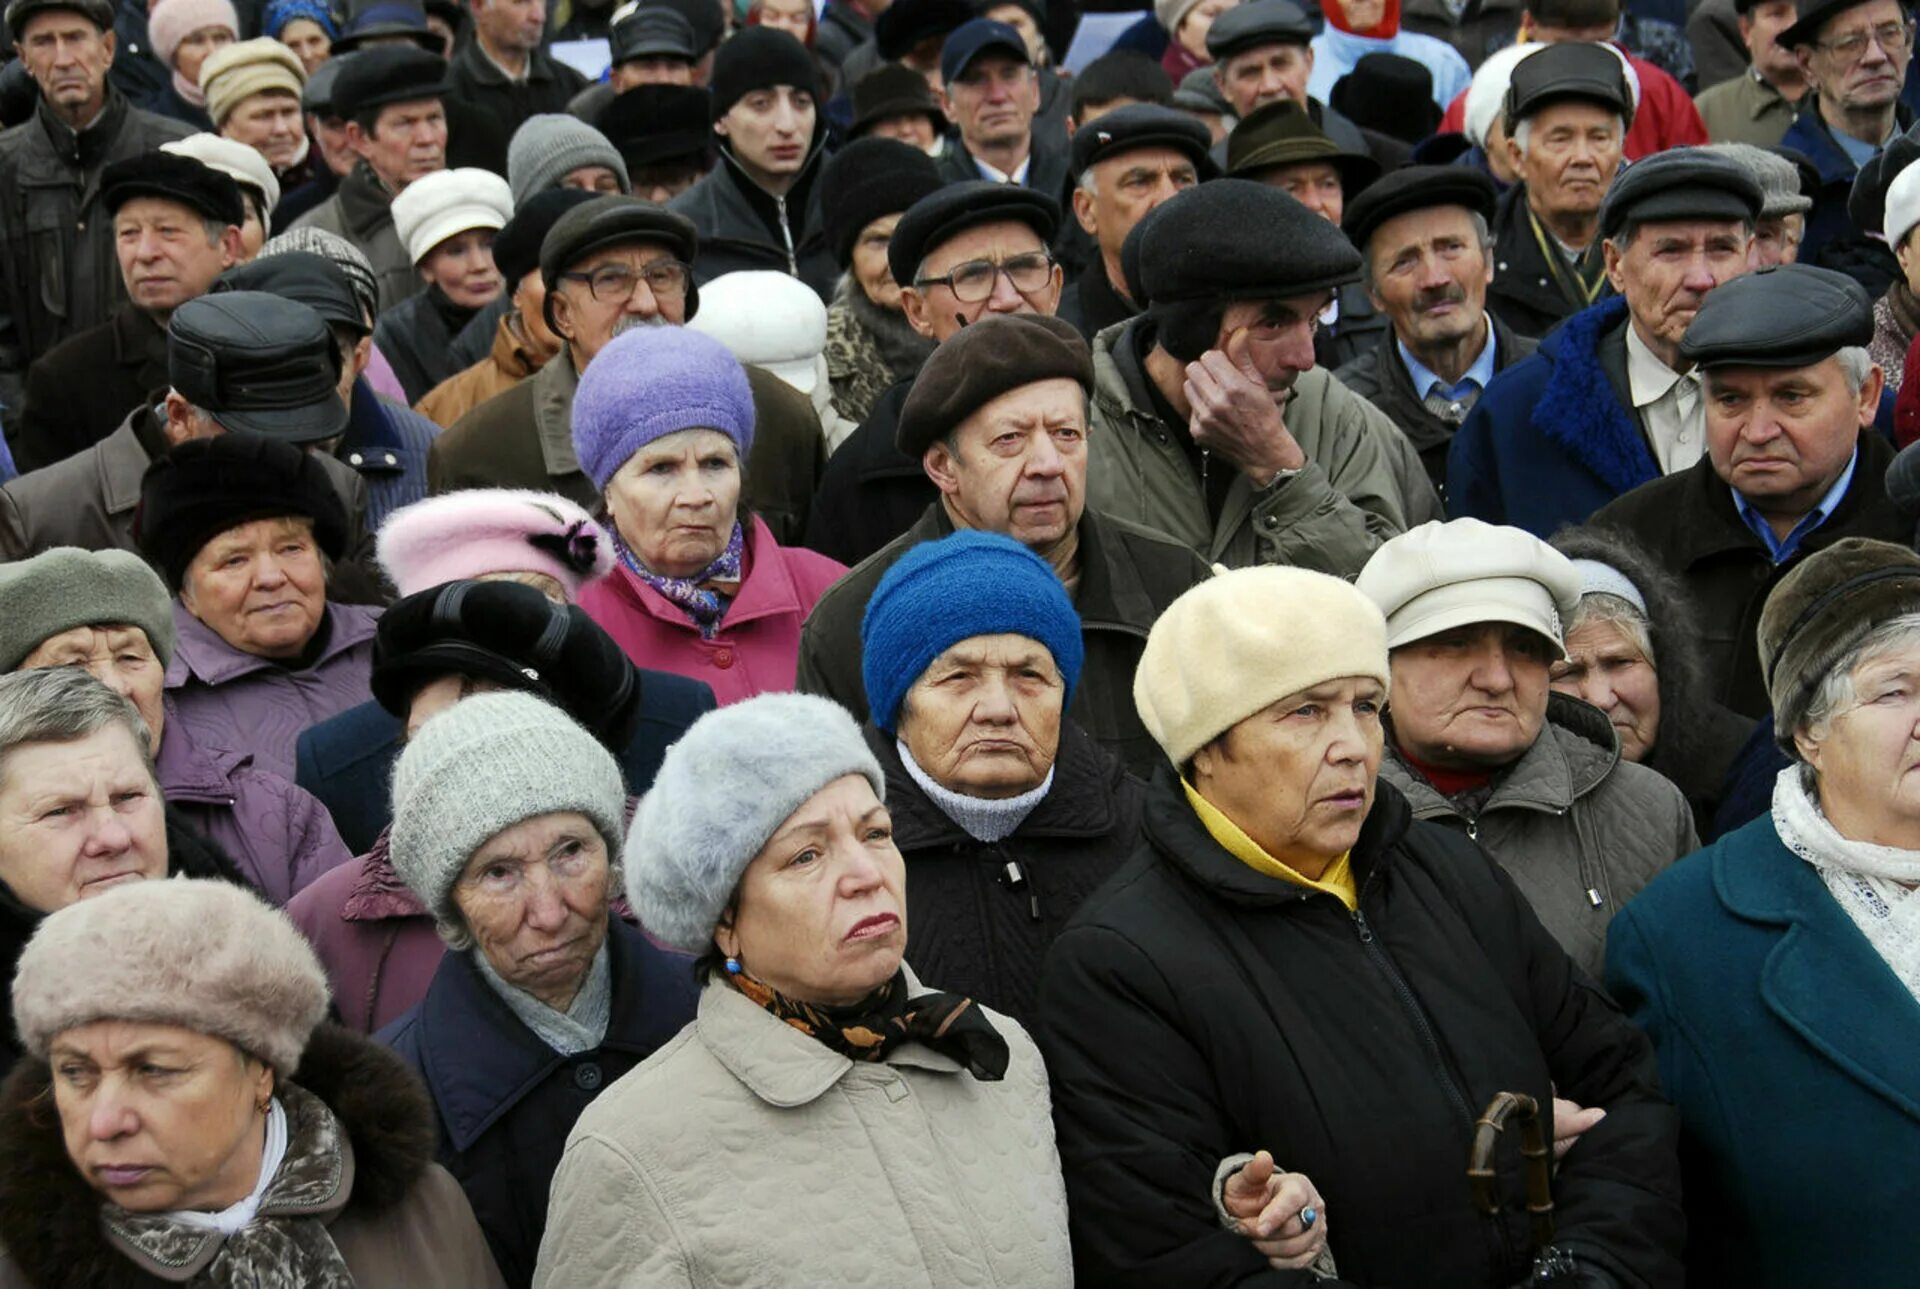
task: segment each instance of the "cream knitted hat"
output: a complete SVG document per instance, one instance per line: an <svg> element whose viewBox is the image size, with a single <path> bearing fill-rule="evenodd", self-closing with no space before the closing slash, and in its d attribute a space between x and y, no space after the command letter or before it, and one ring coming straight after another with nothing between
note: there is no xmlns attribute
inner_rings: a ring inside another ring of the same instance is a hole
<svg viewBox="0 0 1920 1289"><path fill-rule="evenodd" d="M258 93L275 90L284 91L298 101L304 89L306 74L299 57L277 40L265 37L231 43L216 50L202 63L198 79L199 85L207 100L206 109L217 130L234 108L244 99Z"/></svg>

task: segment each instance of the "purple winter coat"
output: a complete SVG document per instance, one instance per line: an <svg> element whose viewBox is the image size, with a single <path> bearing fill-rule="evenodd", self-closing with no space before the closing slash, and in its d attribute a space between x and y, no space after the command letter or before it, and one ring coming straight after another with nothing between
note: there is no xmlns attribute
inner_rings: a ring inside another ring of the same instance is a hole
<svg viewBox="0 0 1920 1289"><path fill-rule="evenodd" d="M252 755L255 768L293 781L296 773L296 743L304 729L368 700L373 639L380 609L329 602L326 608L327 643L312 665L298 670L236 649L185 610L176 598L172 609L179 641L164 683L176 717L197 746L232 749Z"/></svg>
<svg viewBox="0 0 1920 1289"><path fill-rule="evenodd" d="M287 903L286 911L311 944L323 965L342 1024L361 1032L372 1033L402 1016L423 998L446 949L429 914L389 862L389 831L383 830L367 854L326 872Z"/></svg>
<svg viewBox="0 0 1920 1289"><path fill-rule="evenodd" d="M289 779L255 769L251 756L198 745L184 729L169 702L155 766L164 799L225 851L248 882L277 907L328 870L352 857L324 806Z"/></svg>

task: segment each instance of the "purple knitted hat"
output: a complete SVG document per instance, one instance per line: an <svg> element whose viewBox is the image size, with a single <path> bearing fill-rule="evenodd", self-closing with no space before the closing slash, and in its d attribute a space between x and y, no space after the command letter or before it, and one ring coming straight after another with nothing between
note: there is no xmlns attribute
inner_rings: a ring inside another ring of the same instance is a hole
<svg viewBox="0 0 1920 1289"><path fill-rule="evenodd" d="M753 438L756 409L743 367L721 342L678 325L639 326L613 338L593 359L580 379L572 410L572 438L582 469L600 490L637 451L667 435L689 429L711 429L730 437L744 466Z"/></svg>

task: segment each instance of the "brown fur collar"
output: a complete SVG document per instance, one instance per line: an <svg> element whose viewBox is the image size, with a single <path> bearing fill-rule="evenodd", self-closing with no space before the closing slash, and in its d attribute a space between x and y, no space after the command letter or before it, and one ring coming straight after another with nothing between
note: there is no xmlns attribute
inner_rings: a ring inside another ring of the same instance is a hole
<svg viewBox="0 0 1920 1289"><path fill-rule="evenodd" d="M44 1061L21 1060L0 1085L0 1244L32 1285L63 1289L142 1289L163 1283L139 1271L107 1243L99 1219L100 1198L72 1166L66 1154L52 1096L50 1068ZM315 1033L292 1080L332 1108L347 1131L354 1150L355 1176L347 1210L380 1211L401 1201L433 1159L434 1131L431 1104L415 1076L394 1053L357 1033L324 1023Z"/></svg>

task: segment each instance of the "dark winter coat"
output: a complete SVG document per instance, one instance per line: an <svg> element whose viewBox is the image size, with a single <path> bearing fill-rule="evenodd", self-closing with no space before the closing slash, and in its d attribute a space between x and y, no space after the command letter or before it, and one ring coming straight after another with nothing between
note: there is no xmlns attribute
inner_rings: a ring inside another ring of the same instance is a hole
<svg viewBox="0 0 1920 1289"><path fill-rule="evenodd" d="M455 1181L432 1161L431 1110L424 1093L396 1056L366 1039L324 1023L316 1030L290 1083L322 1101L345 1130L338 1190L315 1212L357 1285L437 1289L497 1289L503 1283L482 1242L475 1216ZM101 1198L73 1166L63 1144L58 1116L51 1111L52 1075L44 1061L22 1062L0 1088L0 1283L0 1289L164 1289L184 1282L161 1275L151 1260L136 1262L105 1234ZM200 1289L212 1282L203 1275L185 1282Z"/></svg>
<svg viewBox="0 0 1920 1289"><path fill-rule="evenodd" d="M766 269L796 276L819 294L823 302L830 302L841 270L827 242L819 182L823 149L818 136L795 184L782 196L769 195L749 178L727 147L718 148L719 160L712 170L669 203L669 208L693 221L699 242L693 273L701 285L729 272Z"/></svg>
<svg viewBox="0 0 1920 1289"><path fill-rule="evenodd" d="M1390 337L1393 331L1390 318L1376 308L1364 288L1359 283L1348 283L1337 288L1335 297L1339 307L1337 318L1331 326L1321 325L1314 334L1315 365L1334 372L1370 352L1383 336Z"/></svg>
<svg viewBox="0 0 1920 1289"><path fill-rule="evenodd" d="M803 545L851 567L868 558L907 531L940 495L918 461L895 446L899 415L913 382L907 379L892 386L878 398L866 420L832 454L821 473L819 487L812 500Z"/></svg>
<svg viewBox="0 0 1920 1289"><path fill-rule="evenodd" d="M1733 771L1754 728L1753 719L1735 713L1718 702L1702 702L1692 720L1695 726L1681 756L1670 751L1674 742L1657 743L1642 763L1679 787L1693 811L1696 831L1703 843L1718 835L1713 827Z"/></svg>
<svg viewBox="0 0 1920 1289"><path fill-rule="evenodd" d="M1776 1289L1843 1285L1855 1289L1895 1289L1915 1281L1913 1232L1904 1217L1920 1200L1920 1039L1920 1005L1855 926L1814 869L1782 844L1770 816L1757 819L1665 873L1615 920L1608 944L1607 985L1655 1044L1663 1083L1679 1109L1687 1211L1689 1284Z"/></svg>
<svg viewBox="0 0 1920 1289"><path fill-rule="evenodd" d="M1517 333L1537 338L1544 336L1553 326L1577 311L1555 283L1529 217L1526 183L1517 181L1500 196L1493 227L1495 275L1487 294L1487 308ZM1599 298L1603 300L1614 294L1611 285L1602 285Z"/></svg>
<svg viewBox="0 0 1920 1289"><path fill-rule="evenodd" d="M1867 537L1906 545L1913 537L1913 525L1887 499L1884 479L1894 451L1881 435L1868 430L1859 436L1857 466L1846 494L1821 526L1806 535L1786 562L1775 564L1765 543L1738 515L1731 490L1705 458L1689 470L1645 484L1594 515L1595 525L1617 528L1634 538L1681 582L1693 605L1701 634L1700 654L1705 674L1717 680L1715 698L1734 711L1757 719L1771 710L1758 658L1757 631L1764 600L1781 579L1808 556L1846 537Z"/></svg>
<svg viewBox="0 0 1920 1289"><path fill-rule="evenodd" d="M871 38L873 33L872 22L843 0L832 0L820 14L814 44L816 55L837 69L850 53ZM850 93L853 87L848 85L843 88Z"/></svg>
<svg viewBox="0 0 1920 1289"><path fill-rule="evenodd" d="M314 227L345 237L363 252L371 264L377 285L377 312L382 314L425 288L401 242L391 214L392 196L363 159L339 181L334 194L294 220L291 227Z"/></svg>
<svg viewBox="0 0 1920 1289"><path fill-rule="evenodd" d="M435 1106L439 1142L436 1156L463 1186L509 1289L530 1285L546 1222L548 1191L568 1136L583 1111L601 1091L645 1059L693 1019L696 989L690 961L656 946L615 916L607 934L613 993L609 1025L599 1048L566 1057L553 1050L519 1020L474 964L476 949L446 954L418 1007L379 1034L424 1081Z"/></svg>
<svg viewBox="0 0 1920 1289"><path fill-rule="evenodd" d="M1030 161L1024 187L1044 194L1057 202L1062 198L1071 179L1071 158L1064 140L1048 131L1037 115L1031 126ZM978 166L957 131L948 133L946 144L936 162L943 183L953 183L989 179Z"/></svg>
<svg viewBox="0 0 1920 1289"><path fill-rule="evenodd" d="M1148 633L1160 613L1181 594L1209 576L1209 569L1190 549L1155 532L1087 510L1079 525L1080 576L1074 600L1081 620L1086 657L1068 714L1087 734L1143 777L1165 760L1141 723L1133 697L1133 680ZM943 505L931 505L912 528L836 582L816 604L802 631L796 685L800 691L828 696L865 721L869 712L862 674L861 624L870 598L887 570L914 546L950 535L955 527Z"/></svg>
<svg viewBox="0 0 1920 1289"><path fill-rule="evenodd" d="M1756 723L1745 743L1741 745L1727 769L1711 826L1702 835L1704 841L1711 843L1770 811L1772 795L1778 773L1792 762L1776 742L1774 720L1768 715Z"/></svg>
<svg viewBox="0 0 1920 1289"><path fill-rule="evenodd" d="M452 303L436 283L381 314L372 334L375 346L385 355L404 391L408 407L415 404L441 382L460 370L450 352L451 342L478 310Z"/></svg>
<svg viewBox="0 0 1920 1289"><path fill-rule="evenodd" d="M140 103L141 107L153 114L179 123L196 133L214 132L214 126L205 108L191 103L180 94L171 75L161 86Z"/></svg>
<svg viewBox="0 0 1920 1289"><path fill-rule="evenodd" d="M1807 212L1798 258L1802 263L1825 263L1828 252L1846 253L1842 243L1853 241L1865 235L1854 227L1847 206L1858 167L1836 141L1820 115L1817 91L1810 90L1801 100L1794 120L1780 140L1780 146L1799 152L1810 160L1821 178L1812 209ZM1914 113L1902 102L1895 107L1897 133L1914 124ZM1876 289L1869 285L1869 292L1876 300L1885 290L1885 282Z"/></svg>
<svg viewBox="0 0 1920 1289"><path fill-rule="evenodd" d="M1090 344L1100 331L1129 319L1139 311L1115 289L1096 250L1093 260L1063 291L1056 316L1076 327Z"/></svg>
<svg viewBox="0 0 1920 1289"><path fill-rule="evenodd" d="M376 533L390 513L427 496L427 467L430 450L441 428L422 414L377 394L363 376L355 379L349 404L349 422L334 455L364 478L367 491L366 527Z"/></svg>
<svg viewBox="0 0 1920 1289"><path fill-rule="evenodd" d="M449 98L460 103L467 113L490 123L487 146L478 147L471 136L458 141L463 150L457 161L450 158L451 165L487 168L503 176L507 170L506 141L530 115L566 112L568 101L589 83L580 72L557 59L543 47L529 55L525 78L512 81L480 48L477 40L471 37L460 43L448 66ZM450 130L449 150L457 145Z"/></svg>
<svg viewBox="0 0 1920 1289"><path fill-rule="evenodd" d="M27 371L24 404L9 425L16 463L21 471L35 470L78 453L107 437L151 392L169 385L166 329L150 314L129 304L117 309L109 319L60 343L34 363Z"/></svg>
<svg viewBox="0 0 1920 1289"><path fill-rule="evenodd" d="M1499 1181L1505 1210L1496 1222L1476 1212L1464 1174L1474 1119L1498 1091L1525 1092L1545 1107L1552 1093L1609 1112L1562 1160L1555 1184L1557 1244L1636 1289L1678 1285L1684 1228L1676 1154L1677 1116L1659 1096L1651 1046L1571 963L1494 860L1465 837L1413 819L1404 797L1383 782L1351 856L1360 909L1257 872L1224 850L1204 828L1169 769L1148 787L1142 845L1055 942L1042 975L1039 1040L1049 1068L1080 1283L1106 1288L1307 1285L1306 1275L1272 1270L1244 1236L1223 1228L1209 1194L1219 1163L1240 1153L1268 1149L1281 1167L1307 1174L1325 1200L1340 1284L1481 1286L1503 1289L1525 1280L1532 1255L1516 1157L1505 1153Z"/></svg>
<svg viewBox="0 0 1920 1289"><path fill-rule="evenodd" d="M867 740L886 775L886 805L894 827L894 842L906 863L907 921L911 930L910 959L917 974L1031 1027L1043 956L1084 900L1117 869L1137 844L1143 786L1071 720L1062 721L1052 788L1012 834L994 844L972 838L934 803L904 767L895 736L867 725Z"/></svg>

